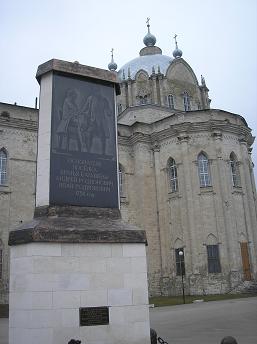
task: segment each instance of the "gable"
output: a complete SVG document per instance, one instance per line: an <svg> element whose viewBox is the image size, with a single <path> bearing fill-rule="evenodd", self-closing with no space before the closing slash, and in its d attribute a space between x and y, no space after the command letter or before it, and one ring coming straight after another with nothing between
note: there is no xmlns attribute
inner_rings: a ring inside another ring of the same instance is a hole
<svg viewBox="0 0 257 344"><path fill-rule="evenodd" d="M167 71L166 75L167 79L172 80L177 80L181 82L192 84L198 86L198 82L196 77L191 67L182 59L176 59L174 60L173 60L170 66Z"/></svg>

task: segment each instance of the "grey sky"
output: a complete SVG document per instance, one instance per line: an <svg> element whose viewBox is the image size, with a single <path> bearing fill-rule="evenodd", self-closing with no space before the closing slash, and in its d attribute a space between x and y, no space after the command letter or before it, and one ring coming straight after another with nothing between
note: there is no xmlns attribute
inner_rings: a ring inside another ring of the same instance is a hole
<svg viewBox="0 0 257 344"><path fill-rule="evenodd" d="M193 69L198 79L203 75L210 90L211 107L225 110L243 115L253 131L253 136L257 134L257 0L251 0L147 0L132 0L128 1L116 0L69 0L0 0L0 49L1 53L0 74L0 101L33 107L40 90L34 76L38 65L52 58L74 61L106 69L110 59L110 49L114 47L114 58L119 68L128 61L138 56L139 51L143 46L142 40L146 32L146 17L150 17L151 31L157 38L156 45L160 47L165 55L171 55L174 48L173 36L177 32L179 48L183 51L183 57ZM255 142L253 158L257 166L257 146Z"/></svg>

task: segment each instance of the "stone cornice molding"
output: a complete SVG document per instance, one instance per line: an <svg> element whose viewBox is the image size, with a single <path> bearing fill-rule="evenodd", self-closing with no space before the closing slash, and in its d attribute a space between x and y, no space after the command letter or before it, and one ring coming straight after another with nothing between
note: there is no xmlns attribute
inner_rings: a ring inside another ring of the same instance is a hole
<svg viewBox="0 0 257 344"><path fill-rule="evenodd" d="M0 126L10 128L14 128L32 131L37 131L38 129L38 123L35 121L26 120L17 118L13 118L11 117L7 119L5 118L1 118L0 116Z"/></svg>
<svg viewBox="0 0 257 344"><path fill-rule="evenodd" d="M247 142L248 147L252 144L253 140L250 129L246 127L236 125L222 121L213 120L209 120L205 122L194 122L196 123L189 122L169 124L171 125L159 131L156 131L156 124L158 123L149 124L137 122L132 125L137 127L137 132L147 131L147 136L151 135L151 141L159 141L160 143L169 138L173 137L177 137L180 142L184 140L188 140L189 136L193 139L195 133L205 132L211 137L218 139L228 139L227 134L235 135L234 139L241 142ZM151 133L149 133L149 128L150 130ZM132 129L130 125L129 127Z"/></svg>
<svg viewBox="0 0 257 344"><path fill-rule="evenodd" d="M151 138L149 134L145 134L140 132L135 132L130 138L130 144L133 145L139 143L151 144Z"/></svg>

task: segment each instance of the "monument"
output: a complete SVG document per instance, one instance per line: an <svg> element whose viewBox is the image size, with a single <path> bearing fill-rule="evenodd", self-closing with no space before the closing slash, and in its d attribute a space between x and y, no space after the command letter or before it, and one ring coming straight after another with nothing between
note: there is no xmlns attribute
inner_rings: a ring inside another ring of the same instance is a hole
<svg viewBox="0 0 257 344"><path fill-rule="evenodd" d="M115 73L79 64L53 59L39 66L36 77L40 85L40 99L36 199L34 220L9 233L9 243L11 252L10 269L10 299L9 344L64 344L73 339L89 344L150 343L150 336L145 245L146 241L145 232L122 221L120 217L119 204L115 96L119 91L119 85Z"/></svg>

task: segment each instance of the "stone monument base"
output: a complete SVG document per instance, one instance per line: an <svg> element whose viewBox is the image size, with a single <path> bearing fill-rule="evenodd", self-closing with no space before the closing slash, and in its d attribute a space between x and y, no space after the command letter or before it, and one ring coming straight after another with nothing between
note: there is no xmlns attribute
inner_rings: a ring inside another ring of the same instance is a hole
<svg viewBox="0 0 257 344"><path fill-rule="evenodd" d="M10 233L9 242L11 246L10 275L10 307L9 330L9 344L67 344L71 338L81 340L82 344L133 344L150 344L150 336L146 258L145 247L146 243L145 232L120 221L118 210L69 207L55 207L53 208L37 209L34 220L30 223Z"/></svg>

